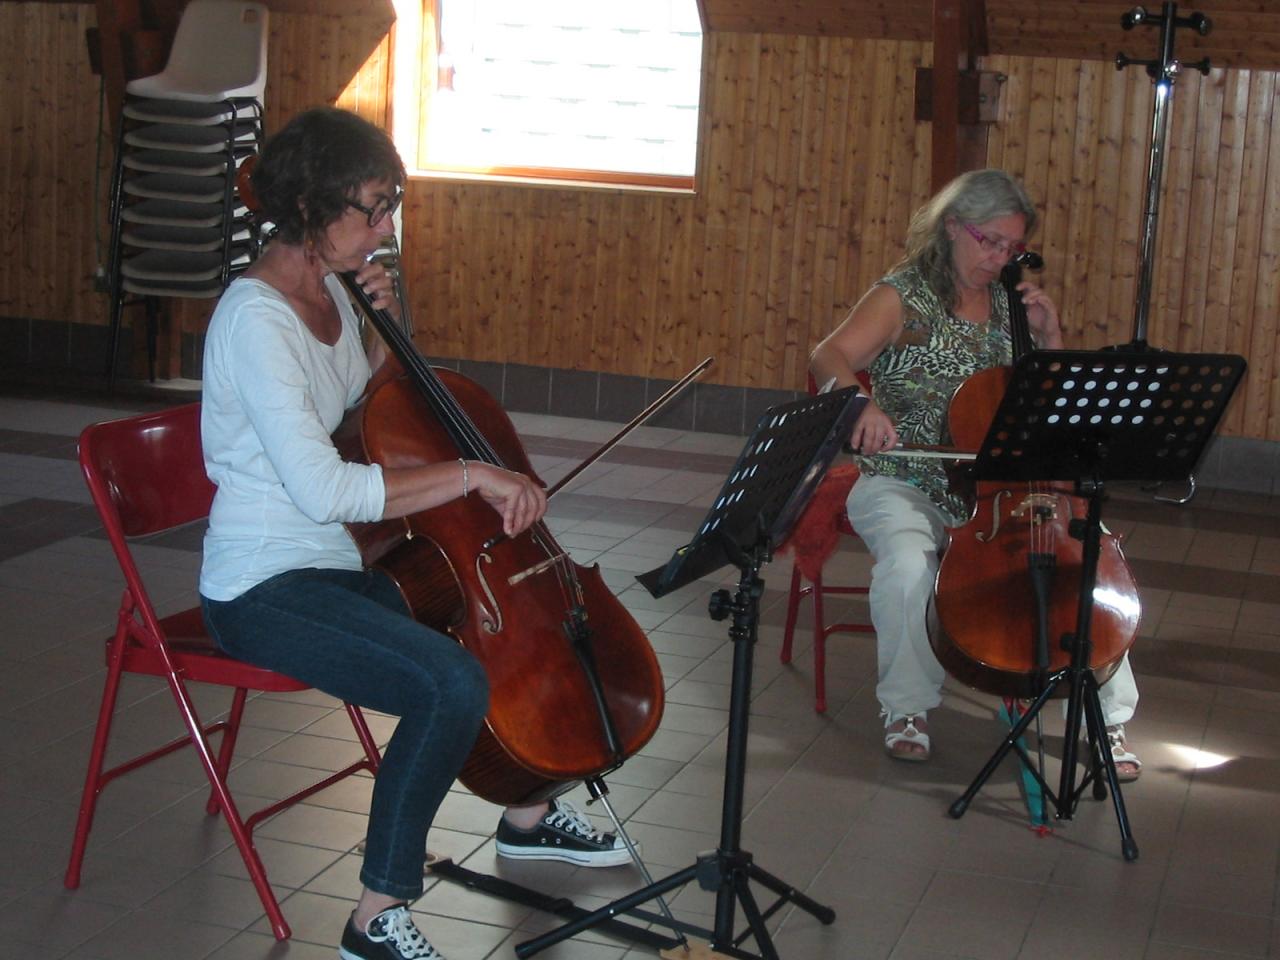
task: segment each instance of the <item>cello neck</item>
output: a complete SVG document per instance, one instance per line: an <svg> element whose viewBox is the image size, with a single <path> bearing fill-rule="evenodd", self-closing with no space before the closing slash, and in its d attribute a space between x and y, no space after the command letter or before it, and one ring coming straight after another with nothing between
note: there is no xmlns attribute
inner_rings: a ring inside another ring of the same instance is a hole
<svg viewBox="0 0 1280 960"><path fill-rule="evenodd" d="M356 280L354 271L337 274L353 300L369 320L444 427L463 458L502 466L502 460L438 376L413 342L408 331L385 310L374 307L372 300Z"/></svg>
<svg viewBox="0 0 1280 960"><path fill-rule="evenodd" d="M1003 269L1000 276L1000 281L1006 292L1008 299L1013 358L1015 363L1022 357L1032 352L1035 348L1030 332L1026 309L1017 286L1022 280L1022 267L1017 258L1009 262Z"/></svg>

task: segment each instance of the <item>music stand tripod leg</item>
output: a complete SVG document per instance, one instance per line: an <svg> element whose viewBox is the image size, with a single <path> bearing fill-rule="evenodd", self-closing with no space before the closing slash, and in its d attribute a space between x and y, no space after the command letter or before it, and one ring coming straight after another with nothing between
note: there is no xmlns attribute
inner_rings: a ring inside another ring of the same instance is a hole
<svg viewBox="0 0 1280 960"><path fill-rule="evenodd" d="M1065 676L1065 672L1061 671L1051 678L1045 688L1014 725L963 794L953 802L948 811L950 816L955 819L962 817L972 800L999 766L1007 754L1016 747L1017 743ZM1020 752L1019 761L1025 763L1026 761ZM1048 794L1049 799L1057 805L1052 795Z"/></svg>
<svg viewBox="0 0 1280 960"><path fill-rule="evenodd" d="M1086 689L1084 704L1095 734L1091 730L1090 739L1093 752L1093 778L1096 786L1099 763L1109 786L1121 838L1122 854L1125 860L1131 862L1138 858L1139 851L1131 829L1115 764L1106 732L1105 719L1102 712L1098 684L1091 672L1085 679Z"/></svg>
<svg viewBox="0 0 1280 960"><path fill-rule="evenodd" d="M672 928L710 937L712 950L731 957L779 960L764 920L784 902L793 903L827 925L834 921L835 911L818 903L754 865L751 854L740 847L753 653L757 635L759 600L765 584L758 574L769 549L760 546L744 559L737 595L731 601L726 591L718 591L711 600L712 619L723 620L732 612L735 621L729 632L734 643L729 724L720 847L699 856L695 864L609 904L573 922L516 946L517 956L526 957L694 880L705 890L716 892L715 931L705 931L683 924ZM779 903L762 913L748 887L750 879L756 879L779 896ZM733 928L736 906L741 901L748 928L735 940ZM759 954L748 953L736 946L749 936L755 939Z"/></svg>

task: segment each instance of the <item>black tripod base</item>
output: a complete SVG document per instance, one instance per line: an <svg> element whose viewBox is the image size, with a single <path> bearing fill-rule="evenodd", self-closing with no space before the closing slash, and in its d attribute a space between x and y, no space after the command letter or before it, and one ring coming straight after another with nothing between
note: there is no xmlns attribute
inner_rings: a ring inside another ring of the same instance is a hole
<svg viewBox="0 0 1280 960"><path fill-rule="evenodd" d="M947 812L954 820L962 817L973 799L1010 751L1015 751L1020 761L1037 781L1048 804L1052 805L1057 820L1070 820L1086 787L1092 786L1092 796L1099 801L1106 798L1109 787L1121 837L1121 852L1125 860L1131 862L1138 858L1139 851L1131 829L1113 757L1106 747L1106 729L1096 681L1091 671L1069 666L1051 676L1043 691L1011 729L963 794L950 805ZM1019 740L1061 683L1070 684L1060 786L1056 794L1046 783L1042 773L1019 744ZM1075 779L1078 746L1082 719L1088 733L1089 769L1078 786Z"/></svg>
<svg viewBox="0 0 1280 960"><path fill-rule="evenodd" d="M780 960L765 922L785 905L792 904L809 913L825 925L833 923L836 916L834 910L817 902L756 865L750 853L741 850L730 853L717 850L701 854L695 864L533 939L517 944L515 950L518 957L525 958L588 929L599 926L624 915L638 917L672 929L680 939L671 941L673 947L684 941L683 934L688 933L707 940L715 954L747 960ZM639 906L695 880L702 889L717 891L716 930L711 930L635 909ZM753 881L777 895L777 900L762 911L749 885ZM745 930L735 936L732 926L735 906L741 906L747 925ZM758 954L741 947L749 938L754 939Z"/></svg>

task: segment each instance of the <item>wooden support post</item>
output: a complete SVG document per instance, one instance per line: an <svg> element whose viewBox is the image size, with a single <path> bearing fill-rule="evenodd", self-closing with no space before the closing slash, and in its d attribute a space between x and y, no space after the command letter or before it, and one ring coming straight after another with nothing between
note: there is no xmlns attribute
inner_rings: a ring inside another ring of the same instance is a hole
<svg viewBox="0 0 1280 960"><path fill-rule="evenodd" d="M929 115L933 123L931 165L931 183L934 193L962 171L985 164L986 135L985 128L967 117L962 118L962 80L976 75L976 59L986 53L987 43L984 0L933 0L933 67L930 72ZM976 95L980 86L969 82ZM964 113L971 113L966 102Z"/></svg>

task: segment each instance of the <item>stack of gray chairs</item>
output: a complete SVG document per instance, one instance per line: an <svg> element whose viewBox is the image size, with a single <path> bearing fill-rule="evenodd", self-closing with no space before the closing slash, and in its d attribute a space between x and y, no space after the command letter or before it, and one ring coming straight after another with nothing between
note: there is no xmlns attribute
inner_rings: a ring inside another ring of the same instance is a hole
<svg viewBox="0 0 1280 960"><path fill-rule="evenodd" d="M145 303L150 378L155 380L158 325L157 297L214 298L257 256L259 235L241 196L237 176L246 159L259 153L263 139L263 95L266 79L268 13L264 4L243 0L191 0L183 12L164 71L129 82L119 124L110 213L112 235L108 273L111 302L108 380L116 376L124 306Z"/></svg>

